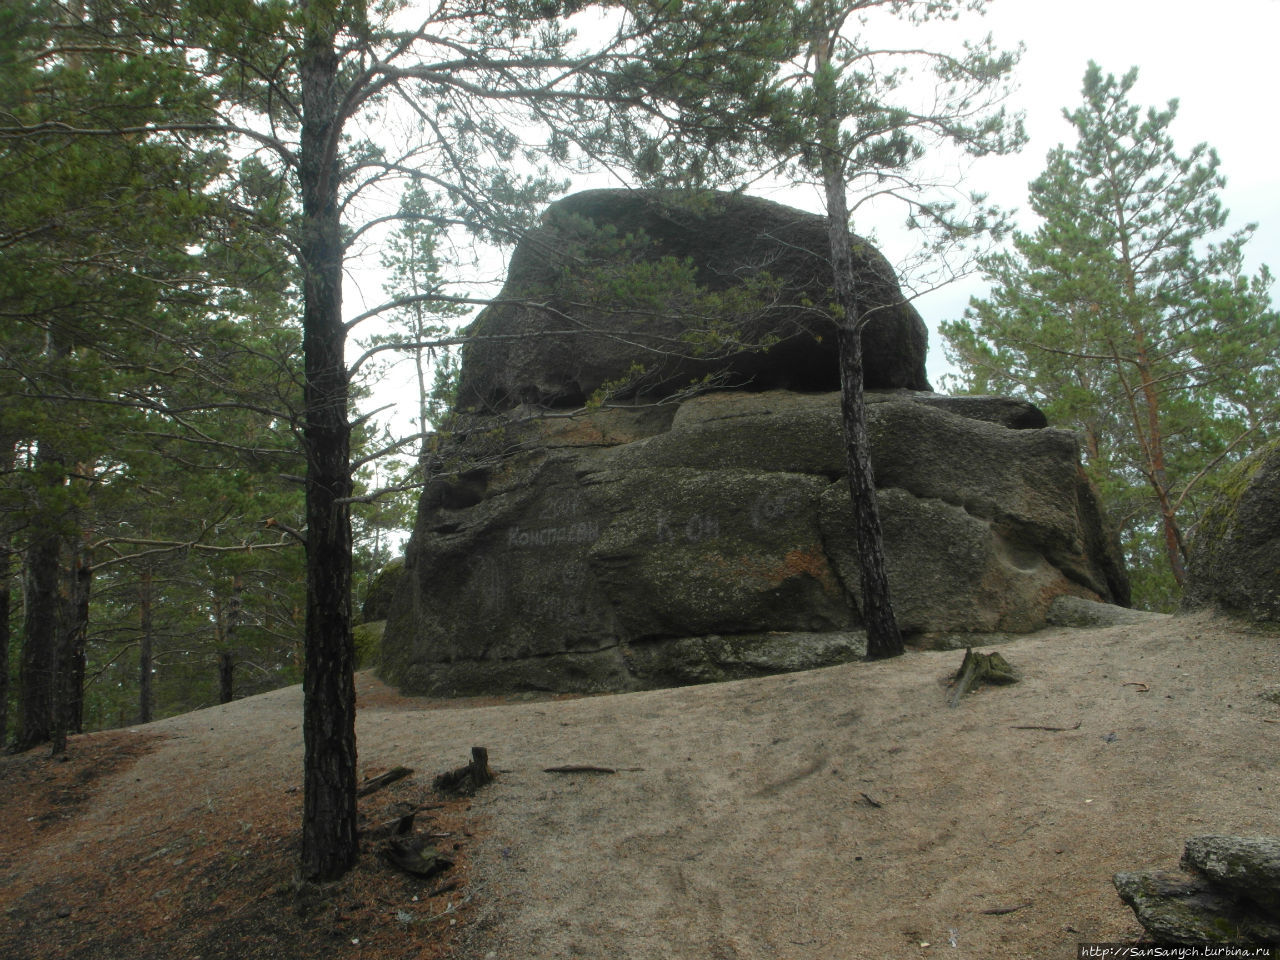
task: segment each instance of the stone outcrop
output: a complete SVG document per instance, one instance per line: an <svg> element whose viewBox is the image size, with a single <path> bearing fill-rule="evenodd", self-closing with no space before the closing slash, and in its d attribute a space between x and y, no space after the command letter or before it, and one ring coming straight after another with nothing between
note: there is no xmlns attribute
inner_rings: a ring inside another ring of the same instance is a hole
<svg viewBox="0 0 1280 960"><path fill-rule="evenodd" d="M1157 944L1273 944L1280 941L1280 838L1264 837L1202 836L1188 839L1181 863L1183 872L1157 871L1117 873L1112 880L1123 901L1133 909L1139 922Z"/></svg>
<svg viewBox="0 0 1280 960"><path fill-rule="evenodd" d="M385 620L395 593L404 575L404 560L402 556L391 560L373 576L367 586L363 603L361 607L361 622L370 623Z"/></svg>
<svg viewBox="0 0 1280 960"><path fill-rule="evenodd" d="M845 471L835 330L827 311L832 280L824 218L755 198L719 193L604 190L578 194L552 205L514 252L504 293L469 328L452 428L425 463L429 479L384 632L381 673L408 691L444 695L535 689L574 691L625 690L795 670L854 660L866 651L858 605L859 566ZM863 337L870 445L895 612L905 635L913 642L956 647L978 634L1027 632L1044 627L1058 598L1128 605L1128 587L1119 550L1081 468L1075 436L1049 427L1035 406L1003 397L942 397L927 390L925 327L881 253L859 239L855 244L859 308L870 320ZM585 402L606 393L612 405Z"/></svg>
<svg viewBox="0 0 1280 960"><path fill-rule="evenodd" d="M382 674L407 690L439 695L522 689L623 690L799 669L855 659L864 651L857 601L858 571L836 393L716 392L673 405L602 409L570 415L529 407L463 422L436 462L442 474L426 488L384 641ZM1073 434L1043 426L1043 417L1029 404L996 398L953 398L901 390L868 393L868 422L894 607L904 632L915 642L953 645L972 633L1033 631L1043 626L1056 597L1128 604L1128 590L1120 554L1082 471Z"/></svg>
<svg viewBox="0 0 1280 960"><path fill-rule="evenodd" d="M552 203L538 226L515 248L503 292L472 324L463 354L459 388L460 409L498 413L526 403L558 408L579 406L604 386L623 397L664 398L708 375L724 385L747 385L755 389L834 390L839 384L834 328L822 307L829 302L832 279L825 219L762 199L734 194L647 190L592 190ZM873 315L863 336L867 387L926 390L927 331L915 308L904 299L889 263L868 242L855 240L860 309Z"/></svg>
<svg viewBox="0 0 1280 960"><path fill-rule="evenodd" d="M1259 621L1280 623L1280 441L1273 441L1235 467L1224 484L1223 492L1201 518L1191 543L1188 576L1183 603L1188 608L1215 606L1227 612Z"/></svg>

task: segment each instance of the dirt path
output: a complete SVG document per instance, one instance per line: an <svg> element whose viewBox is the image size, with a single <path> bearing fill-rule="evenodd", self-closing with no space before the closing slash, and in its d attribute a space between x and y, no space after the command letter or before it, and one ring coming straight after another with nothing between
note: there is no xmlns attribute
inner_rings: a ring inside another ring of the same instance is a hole
<svg viewBox="0 0 1280 960"><path fill-rule="evenodd" d="M1109 883L1115 870L1174 865L1189 834L1280 832L1276 803L1280 707L1260 697L1280 684L1280 644L1214 621L1168 619L1137 627L1047 633L1001 648L1027 678L1015 687L989 689L948 710L943 685L960 654L913 653L904 660L717 686L476 712L457 733L488 745L498 764L512 768L480 807L490 831L477 865L494 926L477 937L475 957L726 958L885 958L941 955L958 959L1074 957L1077 940L1134 940L1142 932ZM545 774L542 768L567 762L622 767L617 774Z"/></svg>
<svg viewBox="0 0 1280 960"><path fill-rule="evenodd" d="M1077 940L1135 940L1141 932L1109 883L1115 870L1175 865L1186 837L1200 833L1280 833L1276 794L1280 747L1280 637L1205 616L1094 630L1050 630L1000 648L1025 678L1012 687L984 689L949 710L945 682L959 664L960 653L909 653L905 658L743 682L616 696L496 705L430 703L399 697L366 675L360 678L359 750L365 774L403 763L429 775L462 763L472 745L486 746L501 778L478 798L467 891L474 914L459 952L467 960L546 960L575 957L614 960L850 960L939 956L980 960L1073 957ZM256 836L255 811L297 789L301 748L299 691L294 688L153 724L146 731L169 738L118 775L110 775L76 823L48 834L31 864L0 864L0 883L33 883L44 865L186 829L208 814ZM335 938L332 957L371 956L368 936L364 946ZM544 768L568 764L605 765L616 772L546 773Z"/></svg>

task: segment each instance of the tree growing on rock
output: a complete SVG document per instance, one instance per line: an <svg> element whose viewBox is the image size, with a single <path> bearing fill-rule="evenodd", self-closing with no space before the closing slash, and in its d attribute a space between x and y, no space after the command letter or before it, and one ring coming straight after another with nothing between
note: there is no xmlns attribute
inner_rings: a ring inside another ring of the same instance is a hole
<svg viewBox="0 0 1280 960"><path fill-rule="evenodd" d="M682 17L652 32L647 70L635 78L662 106L642 108L637 125L615 141L632 165L653 182L682 182L690 178L739 180L768 168L793 180L820 183L828 221L834 284L828 309L839 338L843 425L862 576L861 593L870 659L901 654L903 642L892 609L867 441L863 383L862 334L872 315L858 307L857 287L867 281L852 269L851 215L861 203L874 197L899 199L908 205L910 225L930 232L933 251L1000 227L1000 217L975 196L966 207L931 194L920 164L930 149L956 149L973 156L1011 151L1023 141L1020 123L998 107L1017 55L997 50L989 38L955 52L910 42L885 42L878 33L905 24L913 28L983 10L985 1L916 0L797 0L784 4L737 0L707 0L682 6ZM659 1L630 5L636 18L659 18L669 5ZM921 98L907 78L923 71L937 83Z"/></svg>
<svg viewBox="0 0 1280 960"><path fill-rule="evenodd" d="M1204 143L1181 155L1170 136L1178 105L1145 109L1129 101L1137 69L1117 78L1091 62L1083 79L1083 105L1063 113L1075 130L1075 143L1051 150L1044 172L1030 184L1030 205L1041 221L1033 232L1015 234L1011 251L987 258L982 265L993 286L989 295L973 301L963 320L941 325L964 386L977 392L1010 391L1041 406L1053 422L1074 427L1083 435L1088 469L1116 514L1135 572L1162 568L1165 575L1138 580L1139 601L1151 606L1171 606L1185 581L1186 531L1218 466L1236 459L1274 429L1277 421L1275 345L1280 333L1269 299L1270 275L1265 267L1249 277L1242 262L1251 226L1226 234L1227 214L1218 195L1224 184L1217 155Z"/></svg>

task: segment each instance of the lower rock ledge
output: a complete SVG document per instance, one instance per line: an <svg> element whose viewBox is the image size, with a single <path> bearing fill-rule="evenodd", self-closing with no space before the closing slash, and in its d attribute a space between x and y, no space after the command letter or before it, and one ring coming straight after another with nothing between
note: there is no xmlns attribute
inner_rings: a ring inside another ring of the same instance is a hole
<svg viewBox="0 0 1280 960"><path fill-rule="evenodd" d="M1195 874L1156 870L1115 873L1113 882L1122 900L1132 908L1139 922L1154 942L1165 945L1218 944L1270 945L1280 943L1280 922L1260 909L1243 890L1223 887L1207 877Z"/></svg>

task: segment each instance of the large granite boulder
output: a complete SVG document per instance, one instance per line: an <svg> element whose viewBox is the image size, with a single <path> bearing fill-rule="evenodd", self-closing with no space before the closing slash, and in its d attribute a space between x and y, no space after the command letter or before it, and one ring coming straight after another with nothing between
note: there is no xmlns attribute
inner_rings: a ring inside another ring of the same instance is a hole
<svg viewBox="0 0 1280 960"><path fill-rule="evenodd" d="M523 689L622 690L799 669L855 659L865 647L857 601L858 568L842 447L838 393L717 392L675 404L565 413L524 409L470 422L438 456L440 475L424 492L402 583L390 610L381 667L385 677L410 691L445 695ZM901 390L868 393L868 422L894 606L902 629L916 643L956 645L973 633L1033 631L1043 626L1053 601L1062 595L1127 605L1128 590L1120 553L1080 467L1075 435L1042 426L1043 418L1028 404L995 398L953 398Z"/></svg>
<svg viewBox="0 0 1280 960"><path fill-rule="evenodd" d="M754 389L834 390L839 384L834 326L822 308L831 301L832 274L824 218L758 198L726 193L605 189L582 192L554 203L512 254L507 281L496 304L486 309L471 326L460 375L459 406L466 411L499 412L526 402L551 407L577 407L603 387L620 396L665 398L694 381L710 376L723 385L747 385ZM930 389L924 372L928 332L914 307L904 299L889 263L869 243L855 240L860 308L874 314L863 335L865 382L870 388Z"/></svg>
<svg viewBox="0 0 1280 960"><path fill-rule="evenodd" d="M1280 441L1273 441L1236 466L1225 482L1223 491L1199 521L1191 543L1188 579L1183 602L1187 608L1216 606L1230 613L1265 622L1280 622Z"/></svg>

